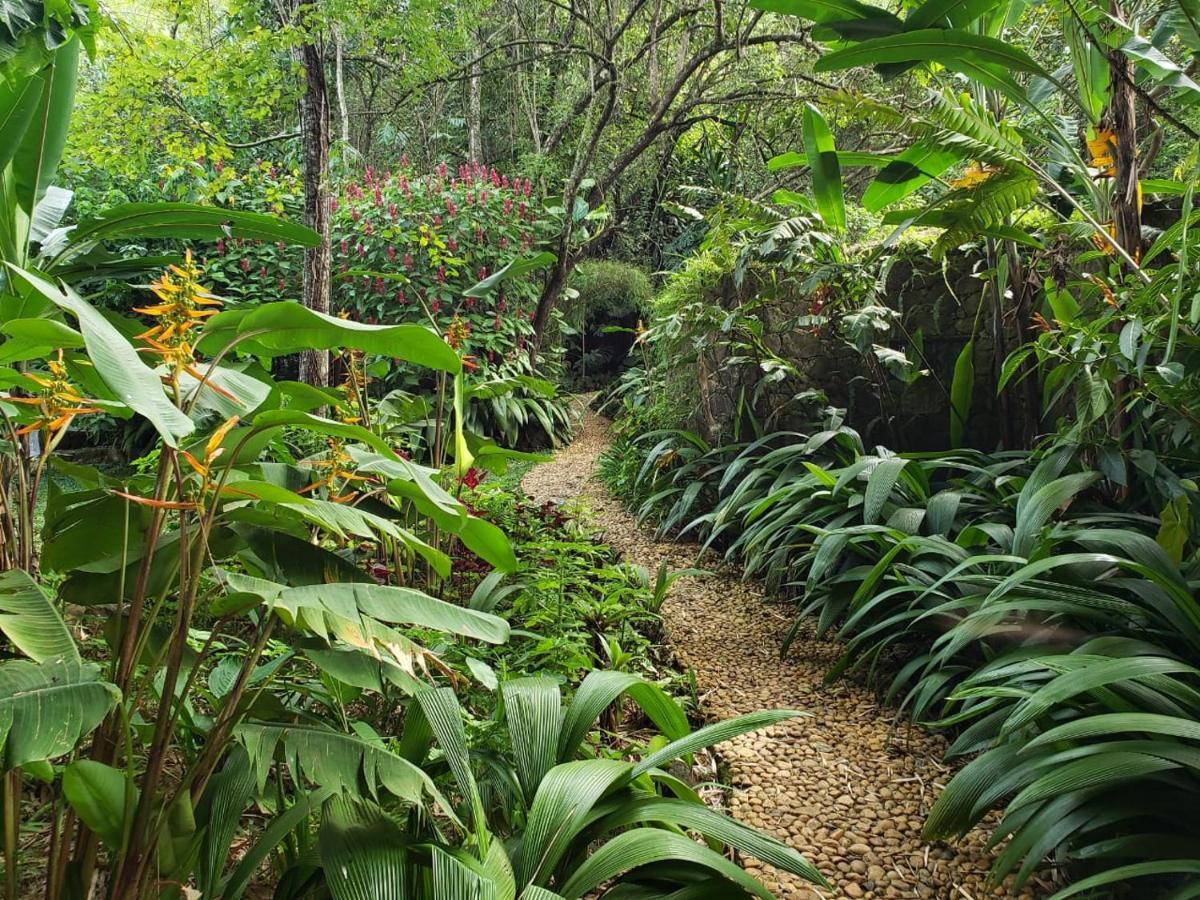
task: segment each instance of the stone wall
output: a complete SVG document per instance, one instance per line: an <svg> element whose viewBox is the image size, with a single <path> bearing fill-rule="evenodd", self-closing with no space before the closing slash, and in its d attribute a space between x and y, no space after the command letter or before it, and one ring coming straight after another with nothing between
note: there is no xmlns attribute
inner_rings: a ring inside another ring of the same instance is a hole
<svg viewBox="0 0 1200 900"><path fill-rule="evenodd" d="M793 288L778 288L767 273L750 270L739 287L729 277L714 289L710 299L728 310L759 296L769 298L757 313L763 324L764 345L797 368L800 377L791 377L761 392L755 406L760 422L769 419L772 428L800 428L806 412L790 399L809 388L823 391L834 405L848 409L848 423L859 431L868 445L883 444L897 450L940 450L949 447L950 389L956 359L971 336L985 282L974 276L979 262L962 256L951 260L945 268L930 259L917 256L897 261L889 271L884 296L887 306L899 312L902 327L894 327L882 342L913 357L911 335L923 336L923 367L931 373L905 385L841 340L828 326L817 333L783 326L809 312L810 298ZM752 392L759 375L752 366L729 365L726 351L709 351L700 358L696 371L700 401L693 426L711 438L730 429L740 403ZM1003 411L994 389L999 374L990 304L981 317L975 340L975 391L964 443L982 449L993 449L1004 441Z"/></svg>

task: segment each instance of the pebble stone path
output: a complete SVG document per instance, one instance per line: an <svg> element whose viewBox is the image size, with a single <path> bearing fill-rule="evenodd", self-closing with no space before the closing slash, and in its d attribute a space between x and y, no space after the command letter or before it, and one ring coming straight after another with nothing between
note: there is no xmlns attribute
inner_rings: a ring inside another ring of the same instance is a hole
<svg viewBox="0 0 1200 900"><path fill-rule="evenodd" d="M770 605L758 584L741 580L738 573L718 570L709 575L677 580L662 610L670 646L682 667L693 669L705 715L715 720L766 708L794 708L810 714L720 745L717 749L727 767L732 793L729 809L734 816L789 843L813 861L835 888L832 894L749 858L744 867L785 900L841 898L926 898L966 900L1007 895L1006 889L987 890L983 882L992 857L984 848L986 834L977 830L953 845L931 844L920 838L924 816L950 773L940 761L944 744L918 729L894 724L890 711L881 708L870 691L845 680L826 686L822 679L837 655L834 645L798 636L786 660L777 655L782 634L790 624L786 607ZM609 441L609 422L585 408L575 441L550 462L533 467L523 480L524 491L540 502L577 502L624 558L655 571L663 561L673 570L695 565L696 545L655 540L652 529L642 526L592 477L596 460ZM1050 885L1041 883L1019 895L1022 899L1048 896Z"/></svg>

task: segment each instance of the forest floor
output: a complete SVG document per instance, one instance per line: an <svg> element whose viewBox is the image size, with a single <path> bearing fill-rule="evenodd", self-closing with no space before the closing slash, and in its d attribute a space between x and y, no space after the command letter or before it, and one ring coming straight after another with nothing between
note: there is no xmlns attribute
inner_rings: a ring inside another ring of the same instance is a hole
<svg viewBox="0 0 1200 900"><path fill-rule="evenodd" d="M748 858L744 867L785 900L828 898L926 898L967 900L1007 894L1003 889L988 889L984 884L992 856L985 848L986 832L977 829L952 846L921 839L924 817L952 771L942 761L944 741L896 720L892 710L881 706L874 693L846 678L828 685L823 679L838 656L837 645L801 631L784 660L778 655L782 637L794 619L794 608L770 601L762 587L711 557L698 563L710 573L676 580L662 610L668 640L681 668L693 670L704 716L716 720L768 708L792 708L805 715L718 746L731 785L730 812L740 820L772 834L804 853L837 889L832 894ZM654 572L664 561L671 571L696 566L697 545L655 539L652 526L641 525L595 477L595 463L609 442L610 422L585 408L574 442L524 476L523 487L536 501L575 504L625 558ZM1034 882L1019 897L1047 896L1049 885Z"/></svg>

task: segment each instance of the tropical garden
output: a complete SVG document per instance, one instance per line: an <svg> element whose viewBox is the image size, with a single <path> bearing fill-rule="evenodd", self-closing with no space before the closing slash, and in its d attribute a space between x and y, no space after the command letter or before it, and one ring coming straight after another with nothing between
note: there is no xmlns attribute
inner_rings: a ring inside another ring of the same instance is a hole
<svg viewBox="0 0 1200 900"><path fill-rule="evenodd" d="M542 900L584 898L1200 898L1200 208L1200 4L1195 0L474 0L458 3L315 0L0 0L0 898L132 900Z"/></svg>

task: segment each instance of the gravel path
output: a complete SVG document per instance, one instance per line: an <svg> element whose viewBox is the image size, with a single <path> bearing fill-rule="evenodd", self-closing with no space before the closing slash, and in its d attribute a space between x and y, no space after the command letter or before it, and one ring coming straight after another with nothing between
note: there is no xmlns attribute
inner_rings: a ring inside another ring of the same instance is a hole
<svg viewBox="0 0 1200 900"><path fill-rule="evenodd" d="M770 604L759 585L727 570L677 581L662 611L670 643L681 665L693 669L706 716L717 719L773 707L797 708L810 714L719 746L730 775L732 815L795 846L817 865L837 889L831 894L749 859L744 866L786 900L825 898L927 898L969 900L994 895L983 886L991 856L984 850L985 833L977 831L953 846L926 843L920 834L924 816L950 772L940 761L944 747L940 739L894 723L890 711L880 707L872 693L846 680L826 686L822 678L837 655L833 645L800 635L784 661L778 657L781 636L791 623L789 608ZM576 440L551 462L534 467L523 479L524 490L539 501L577 502L613 546L629 560L655 570L664 560L671 570L695 565L696 545L655 540L651 529L641 526L593 476L595 461L609 441L609 422L585 409ZM1022 898L1046 896L1027 889Z"/></svg>

